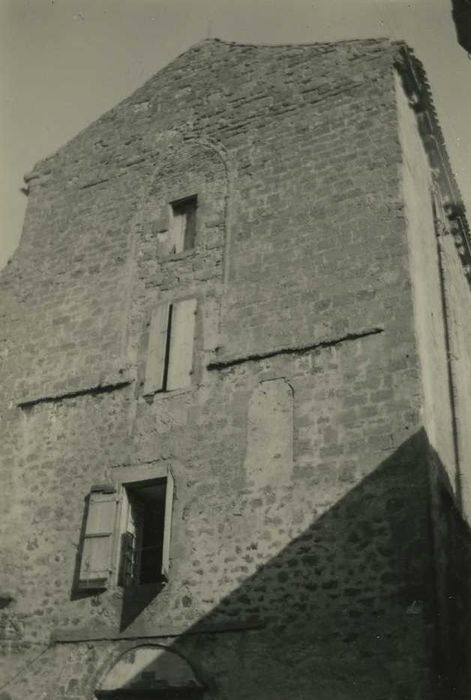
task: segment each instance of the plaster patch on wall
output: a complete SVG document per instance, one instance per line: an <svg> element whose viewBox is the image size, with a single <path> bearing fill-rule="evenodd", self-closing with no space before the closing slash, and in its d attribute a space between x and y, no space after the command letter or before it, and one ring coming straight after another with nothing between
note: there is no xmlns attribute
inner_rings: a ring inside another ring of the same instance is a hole
<svg viewBox="0 0 471 700"><path fill-rule="evenodd" d="M247 436L247 446L244 467L248 480L255 486L259 488L282 485L290 481L293 467L293 389L284 378L260 382L250 396L248 407Z"/></svg>

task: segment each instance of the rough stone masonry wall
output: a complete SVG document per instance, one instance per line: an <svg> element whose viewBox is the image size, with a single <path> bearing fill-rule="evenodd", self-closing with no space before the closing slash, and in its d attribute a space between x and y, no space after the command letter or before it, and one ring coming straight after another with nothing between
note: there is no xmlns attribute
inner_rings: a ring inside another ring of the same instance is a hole
<svg viewBox="0 0 471 700"><path fill-rule="evenodd" d="M425 699L432 697L431 620L433 615L428 524L427 466L419 413L420 396L406 236L399 177L400 153L392 65L395 49L385 41L297 47L243 47L209 41L190 50L34 171L25 230L18 253L1 278L4 406L2 410L5 497L5 581L16 597L5 616L7 699L42 693L47 697L89 700L103 670L125 642L114 642L123 623L122 592L113 588L101 595L76 596L73 589L85 497L93 483L112 480L121 465L139 466L144 477L154 465L170 466L176 482L169 585L126 625L124 634L137 639L156 635L184 653L215 698L317 698ZM187 296L198 298L194 383L190 390L144 399L141 386L148 314L155 303ZM168 202L197 192L199 199L196 251L159 261L156 247ZM82 641L68 647L48 641L54 628L66 628ZM213 626L235 626L254 630L216 634Z"/></svg>

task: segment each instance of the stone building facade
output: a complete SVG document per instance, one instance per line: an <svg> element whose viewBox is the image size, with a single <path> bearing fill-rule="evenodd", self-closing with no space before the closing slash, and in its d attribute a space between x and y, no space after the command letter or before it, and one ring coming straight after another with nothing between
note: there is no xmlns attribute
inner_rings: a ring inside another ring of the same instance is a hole
<svg viewBox="0 0 471 700"><path fill-rule="evenodd" d="M199 698L206 700L462 700L468 699L470 662L469 523L471 515L471 320L469 231L422 69L407 46L383 40L292 46L247 46L208 40L190 49L25 177L29 199L20 247L0 277L1 440L1 699Z"/></svg>

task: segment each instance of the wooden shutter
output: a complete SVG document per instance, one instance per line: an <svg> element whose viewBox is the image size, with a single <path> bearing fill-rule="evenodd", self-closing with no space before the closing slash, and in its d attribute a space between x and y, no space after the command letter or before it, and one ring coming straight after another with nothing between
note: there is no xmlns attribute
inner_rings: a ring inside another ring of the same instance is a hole
<svg viewBox="0 0 471 700"><path fill-rule="evenodd" d="M150 322L148 347L145 374L144 395L151 394L164 389L165 360L169 319L169 304L162 304L153 309Z"/></svg>
<svg viewBox="0 0 471 700"><path fill-rule="evenodd" d="M86 527L83 540L80 573L80 588L106 588L112 566L112 555L113 535L115 524L117 499L113 488L97 487L102 490L92 489L89 498Z"/></svg>
<svg viewBox="0 0 471 700"><path fill-rule="evenodd" d="M169 575L170 553L171 535L172 515L174 491L174 479L169 469L167 474L166 483L165 503L164 526L163 540L162 561L162 567L161 571L163 579L168 580Z"/></svg>
<svg viewBox="0 0 471 700"><path fill-rule="evenodd" d="M167 385L168 390L187 387L191 385L191 378L193 366L193 348L195 325L196 299L189 299L176 302L172 305L172 323L169 354Z"/></svg>
<svg viewBox="0 0 471 700"><path fill-rule="evenodd" d="M194 248L196 235L196 198L195 198L189 202L189 206L187 207L186 216L184 239L184 249L187 250Z"/></svg>
<svg viewBox="0 0 471 700"><path fill-rule="evenodd" d="M173 211L169 231L169 241L170 247L169 254L182 252L184 249L184 242L186 226L186 213L182 211Z"/></svg>

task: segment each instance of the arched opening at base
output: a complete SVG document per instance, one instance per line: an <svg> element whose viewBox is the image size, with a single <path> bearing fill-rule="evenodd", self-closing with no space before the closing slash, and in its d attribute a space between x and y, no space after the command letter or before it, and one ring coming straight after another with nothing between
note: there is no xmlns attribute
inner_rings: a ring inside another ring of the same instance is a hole
<svg viewBox="0 0 471 700"><path fill-rule="evenodd" d="M203 700L204 687L197 679L188 662L176 653L160 646L143 646L128 650L113 666L95 691L95 699L100 700L124 700Z"/></svg>

